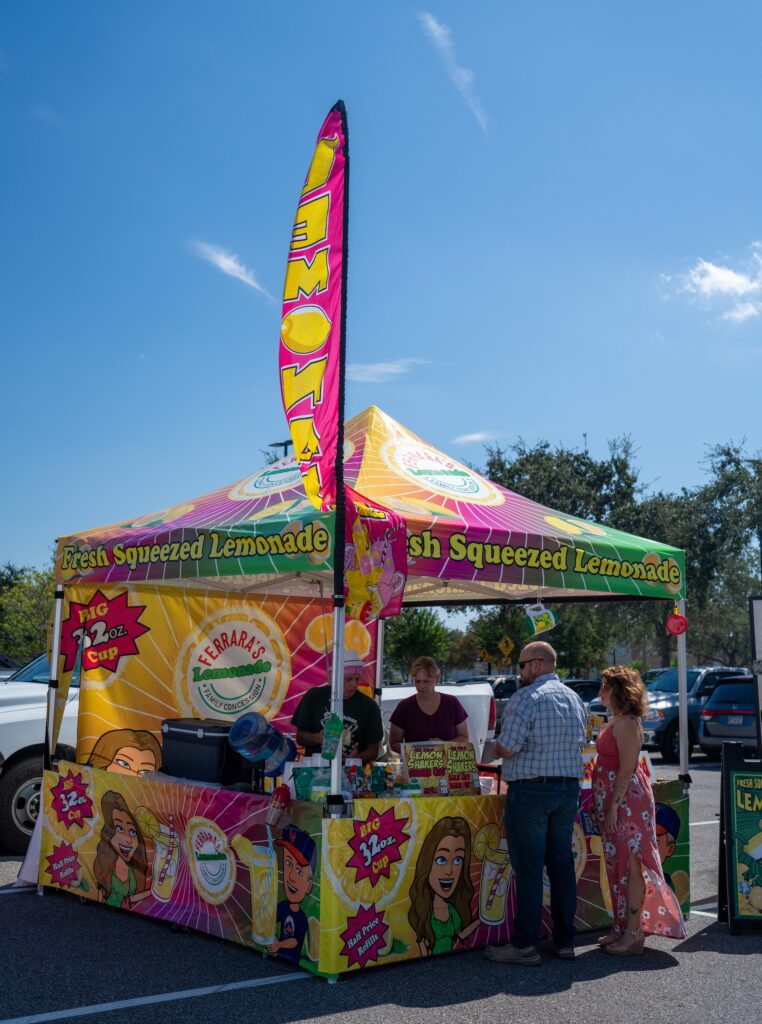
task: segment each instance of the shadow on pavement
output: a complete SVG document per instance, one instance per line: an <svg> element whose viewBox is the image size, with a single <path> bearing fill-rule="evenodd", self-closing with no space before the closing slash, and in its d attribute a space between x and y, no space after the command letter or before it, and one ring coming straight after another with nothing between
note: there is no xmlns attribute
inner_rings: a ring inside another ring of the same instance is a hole
<svg viewBox="0 0 762 1024"><path fill-rule="evenodd" d="M675 951L681 953L714 952L736 955L754 954L758 956L762 951L762 930L752 931L751 929L732 935L728 932L726 923L720 922L712 922L676 945Z"/></svg>

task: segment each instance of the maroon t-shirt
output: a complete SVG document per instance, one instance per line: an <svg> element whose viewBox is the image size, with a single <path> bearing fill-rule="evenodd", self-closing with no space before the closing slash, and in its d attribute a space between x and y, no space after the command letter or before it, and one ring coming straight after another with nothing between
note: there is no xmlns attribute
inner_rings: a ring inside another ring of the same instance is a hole
<svg viewBox="0 0 762 1024"><path fill-rule="evenodd" d="M440 694L440 702L436 712L430 715L420 710L415 694L410 697L402 700L393 711L390 720L392 724L402 728L406 742L423 742L436 739L453 740L456 736L457 726L467 719L467 713L458 699L449 694Z"/></svg>

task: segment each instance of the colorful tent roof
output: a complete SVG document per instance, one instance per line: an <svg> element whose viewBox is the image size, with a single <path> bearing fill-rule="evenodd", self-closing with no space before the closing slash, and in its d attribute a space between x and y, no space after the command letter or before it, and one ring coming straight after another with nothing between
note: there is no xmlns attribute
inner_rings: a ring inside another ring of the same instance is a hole
<svg viewBox="0 0 762 1024"><path fill-rule="evenodd" d="M345 424L345 477L347 484L368 498L397 511L406 520L408 537L408 574L404 603L491 601L592 597L676 598L684 596L684 554L681 550L556 512L501 487L421 440L373 405ZM281 460L230 486L148 515L59 539L56 562L58 580L98 582L141 581L221 586L226 589L286 594L331 593L334 514L318 512L306 498L295 458Z"/></svg>

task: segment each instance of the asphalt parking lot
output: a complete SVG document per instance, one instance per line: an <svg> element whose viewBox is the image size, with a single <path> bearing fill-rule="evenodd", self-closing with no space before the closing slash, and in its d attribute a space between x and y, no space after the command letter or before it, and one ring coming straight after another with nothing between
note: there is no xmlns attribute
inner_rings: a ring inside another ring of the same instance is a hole
<svg viewBox="0 0 762 1024"><path fill-rule="evenodd" d="M196 1024L260 1019L268 1024L295 1021L352 1021L360 1015L367 1024L405 1020L406 1024L467 1021L474 1024L511 1020L535 1022L566 1020L641 1022L655 1017L668 1022L757 1019L762 1001L762 931L733 936L716 919L719 765L698 756L691 768L691 840L692 912L685 941L650 940L644 957L620 960L602 954L593 935L578 935L578 957L570 963L548 958L539 969L489 963L479 952L458 954L350 975L332 985L240 947L193 933L173 931L161 923L120 913L52 891L43 896L8 889L18 870L18 858L0 858L0 922L4 939L0 1023L81 1020L95 1024L133 1024L173 1022ZM655 759L656 777L675 778L678 770Z"/></svg>

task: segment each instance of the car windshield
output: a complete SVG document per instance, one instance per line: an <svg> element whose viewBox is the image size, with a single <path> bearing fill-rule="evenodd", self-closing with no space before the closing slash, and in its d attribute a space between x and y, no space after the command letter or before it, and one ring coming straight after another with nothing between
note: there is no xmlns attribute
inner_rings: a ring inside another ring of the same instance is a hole
<svg viewBox="0 0 762 1024"><path fill-rule="evenodd" d="M494 688L494 694L496 698L501 699L512 696L517 691L517 684L516 680L506 679L497 683Z"/></svg>
<svg viewBox="0 0 762 1024"><path fill-rule="evenodd" d="M672 668L665 671L647 685L648 691L652 693L658 692L673 693L678 693L678 672L676 668ZM695 670L687 670L687 687L690 691L698 676L699 672Z"/></svg>
<svg viewBox="0 0 762 1024"><path fill-rule="evenodd" d="M711 697L708 704L715 705L727 702L747 702L752 705L754 701L754 694L752 680L747 682L739 682L731 684L722 684L718 686Z"/></svg>
<svg viewBox="0 0 762 1024"><path fill-rule="evenodd" d="M30 682L41 683L47 685L50 679L49 663L47 655L43 654L18 670L8 679L8 682Z"/></svg>
<svg viewBox="0 0 762 1024"><path fill-rule="evenodd" d="M50 669L47 654L43 654L19 669L11 676L3 682L8 683L22 682L48 685L50 681ZM80 684L81 650L77 654L76 661L69 685L73 688L78 688Z"/></svg>
<svg viewBox="0 0 762 1024"><path fill-rule="evenodd" d="M589 701L598 695L600 687L598 683L593 682L589 684L576 684L572 687L578 694L583 701Z"/></svg>

